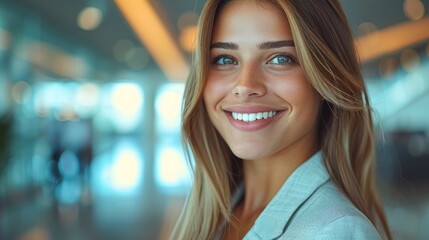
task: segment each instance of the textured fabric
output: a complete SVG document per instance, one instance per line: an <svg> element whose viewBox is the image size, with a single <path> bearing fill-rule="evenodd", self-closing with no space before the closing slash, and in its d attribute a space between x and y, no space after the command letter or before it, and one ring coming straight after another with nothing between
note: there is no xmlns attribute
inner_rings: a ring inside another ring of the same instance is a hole
<svg viewBox="0 0 429 240"><path fill-rule="evenodd" d="M254 225L243 239L250 240L260 239L264 240L273 239L297 239L301 240L312 239L325 239L329 240L336 239L363 239L368 240L377 239L381 239L375 228L372 224L348 199L331 180L325 166L320 152L318 152L295 170L257 219Z"/></svg>

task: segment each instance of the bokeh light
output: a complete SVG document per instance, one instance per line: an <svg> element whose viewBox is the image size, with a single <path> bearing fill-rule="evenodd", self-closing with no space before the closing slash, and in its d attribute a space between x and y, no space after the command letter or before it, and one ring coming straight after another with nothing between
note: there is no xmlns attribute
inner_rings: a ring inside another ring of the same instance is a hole
<svg viewBox="0 0 429 240"><path fill-rule="evenodd" d="M142 190L138 187L143 184L144 163L143 154L141 151L141 146L138 145L133 141L129 139L119 139L117 144L102 154L99 154L93 161L91 168L91 185L93 190L96 195L126 195L138 193Z"/></svg>
<svg viewBox="0 0 429 240"><path fill-rule="evenodd" d="M127 53L134 48L134 45L130 40L126 39L121 39L115 43L113 50L113 52L112 52L114 57L117 61L124 62L126 61Z"/></svg>
<svg viewBox="0 0 429 240"><path fill-rule="evenodd" d="M395 58L391 57L387 57L383 59L382 59L379 64L379 73L382 77L386 78L391 76L397 71L398 67L398 62Z"/></svg>
<svg viewBox="0 0 429 240"><path fill-rule="evenodd" d="M134 47L132 48L131 48L127 51L125 56L125 60L130 68L134 70L139 70L144 68L148 63L150 59L149 53L142 47Z"/></svg>
<svg viewBox="0 0 429 240"><path fill-rule="evenodd" d="M60 182L57 186L55 191L55 195L58 201L63 204L74 204L78 203L79 200L81 195L81 187L80 183L78 179L68 179Z"/></svg>
<svg viewBox="0 0 429 240"><path fill-rule="evenodd" d="M424 16L425 12L425 7L423 3L419 0L405 0L403 6L404 12L407 18L414 21L421 19Z"/></svg>
<svg viewBox="0 0 429 240"><path fill-rule="evenodd" d="M40 226L37 225L26 231L17 239L24 240L48 240L52 239L52 235L50 234L49 230L44 227Z"/></svg>
<svg viewBox="0 0 429 240"><path fill-rule="evenodd" d="M6 50L10 49L12 42L12 34L8 31L4 29L0 28L0 50Z"/></svg>
<svg viewBox="0 0 429 240"><path fill-rule="evenodd" d="M180 131L180 124L181 114L182 100L184 88L184 84L174 83L170 83L161 87L158 92L155 105L156 107L156 119L157 129L161 132L176 132Z"/></svg>
<svg viewBox="0 0 429 240"><path fill-rule="evenodd" d="M195 48L196 46L196 42L197 26L195 25L191 26L189 26L183 29L182 30L180 34L180 41L179 39L182 48L186 51L188 52L192 52Z"/></svg>
<svg viewBox="0 0 429 240"><path fill-rule="evenodd" d="M93 30L97 28L100 24L103 16L101 10L97 8L93 7L87 7L83 9L82 9L77 18L78 26L83 29L86 30Z"/></svg>
<svg viewBox="0 0 429 240"><path fill-rule="evenodd" d="M400 63L403 69L409 72L411 72L413 71L420 66L420 59L419 55L415 50L411 49L406 49L401 53L400 58Z"/></svg>
<svg viewBox="0 0 429 240"><path fill-rule="evenodd" d="M32 92L31 87L27 82L23 81L19 81L13 85L12 88L12 93L11 91L12 99L18 104L22 104L28 102L31 97Z"/></svg>
<svg viewBox="0 0 429 240"><path fill-rule="evenodd" d="M142 117L144 98L142 88L138 84L129 82L127 83L116 83L105 86L105 93L103 97L104 101L105 101L98 113L99 124L105 124L101 122L106 122L114 127L115 130L121 133L125 133L133 131L140 125L140 121Z"/></svg>
<svg viewBox="0 0 429 240"><path fill-rule="evenodd" d="M80 85L79 85L77 89L76 95L74 103L74 109L80 117L85 118L90 117L96 110L99 104L101 94L98 85L97 85L93 83L84 83Z"/></svg>
<svg viewBox="0 0 429 240"><path fill-rule="evenodd" d="M158 148L156 153L155 166L155 181L160 190L168 194L183 194L187 191L190 186L191 182L191 172L189 167L185 160L183 151L180 146L168 144L161 144Z"/></svg>
<svg viewBox="0 0 429 240"><path fill-rule="evenodd" d="M126 190L134 188L138 185L141 177L142 167L142 162L136 152L131 149L126 148L118 150L116 154L116 158L112 167L111 178L112 176L112 186L119 190Z"/></svg>
<svg viewBox="0 0 429 240"><path fill-rule="evenodd" d="M46 116L54 110L58 109L62 106L65 101L66 94L64 90L64 86L59 83L41 83L34 86L35 90L33 104L34 102L34 107L36 114L42 117Z"/></svg>
<svg viewBox="0 0 429 240"><path fill-rule="evenodd" d="M358 28L358 32L359 36L361 36L373 33L378 31L378 29L376 25L374 23L370 22L364 22L360 24L359 23L357 30Z"/></svg>

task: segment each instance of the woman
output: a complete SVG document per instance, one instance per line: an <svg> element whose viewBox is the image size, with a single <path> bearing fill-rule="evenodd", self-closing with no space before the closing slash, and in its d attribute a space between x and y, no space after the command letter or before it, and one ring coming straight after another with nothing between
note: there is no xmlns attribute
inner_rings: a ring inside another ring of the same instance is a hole
<svg viewBox="0 0 429 240"><path fill-rule="evenodd" d="M186 86L183 119L183 129L184 139L194 158L194 183L184 211L172 237L177 239L370 239L391 238L386 219L377 197L374 185L374 151L373 128L369 103L354 51L353 40L343 12L338 2L334 0L276 0L271 1L243 0L224 1L208 0L202 12L193 67Z"/></svg>

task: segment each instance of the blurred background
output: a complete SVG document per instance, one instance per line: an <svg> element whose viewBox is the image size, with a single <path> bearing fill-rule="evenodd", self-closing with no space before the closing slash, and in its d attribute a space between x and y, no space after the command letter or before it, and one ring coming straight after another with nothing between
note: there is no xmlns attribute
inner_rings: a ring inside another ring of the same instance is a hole
<svg viewBox="0 0 429 240"><path fill-rule="evenodd" d="M191 180L180 142L180 109L185 80L189 69L197 19L204 1L198 0L175 1L161 0L0 0L0 239L37 240L66 239L166 239L182 205ZM374 108L377 131L378 179L382 198L395 239L429 239L429 0L340 0L349 18L362 63L362 69Z"/></svg>

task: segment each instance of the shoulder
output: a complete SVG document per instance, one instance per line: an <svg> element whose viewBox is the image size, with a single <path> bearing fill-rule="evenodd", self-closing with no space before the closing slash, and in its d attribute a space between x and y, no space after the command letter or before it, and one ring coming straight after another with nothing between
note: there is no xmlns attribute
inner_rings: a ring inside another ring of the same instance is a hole
<svg viewBox="0 0 429 240"><path fill-rule="evenodd" d="M288 224L285 234L288 238L303 239L381 239L373 225L365 215L361 213L339 189L332 181L328 181L319 187L296 211Z"/></svg>
<svg viewBox="0 0 429 240"><path fill-rule="evenodd" d="M313 239L339 239L366 239L370 240L375 239L382 239L370 221L357 215L346 215L340 217L329 223L321 227L320 229Z"/></svg>

